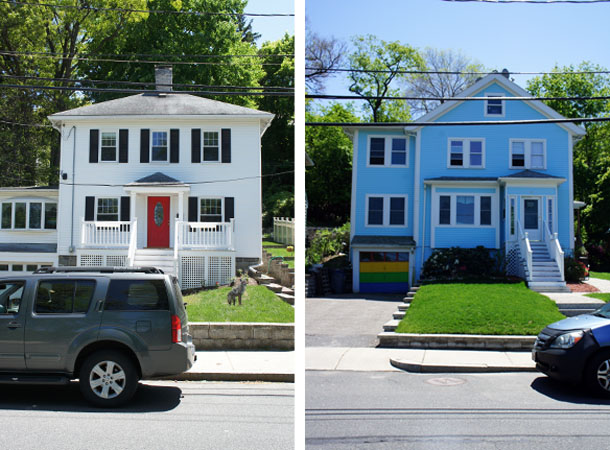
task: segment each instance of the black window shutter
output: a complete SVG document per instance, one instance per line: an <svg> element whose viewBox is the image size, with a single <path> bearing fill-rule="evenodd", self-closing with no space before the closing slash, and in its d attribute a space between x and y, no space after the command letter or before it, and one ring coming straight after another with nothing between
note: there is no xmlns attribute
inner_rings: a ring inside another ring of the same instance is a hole
<svg viewBox="0 0 610 450"><path fill-rule="evenodd" d="M85 200L85 221L94 221L95 219L95 197L89 196L87 196Z"/></svg>
<svg viewBox="0 0 610 450"><path fill-rule="evenodd" d="M226 197L224 198L225 206L225 218L224 216L225 222L229 222L230 220L234 218L234 197Z"/></svg>
<svg viewBox="0 0 610 450"><path fill-rule="evenodd" d="M128 129L119 129L119 163L128 163Z"/></svg>
<svg viewBox="0 0 610 450"><path fill-rule="evenodd" d="M224 163L231 163L231 129L222 129L221 132L222 159L221 162Z"/></svg>
<svg viewBox="0 0 610 450"><path fill-rule="evenodd" d="M120 221L126 222L130 221L130 197L128 196L122 196L120 199Z"/></svg>
<svg viewBox="0 0 610 450"><path fill-rule="evenodd" d="M99 129L90 129L90 142L89 163L98 163L98 157L99 135Z"/></svg>
<svg viewBox="0 0 610 450"><path fill-rule="evenodd" d="M141 129L140 146L140 163L149 163L149 151L150 129Z"/></svg>
<svg viewBox="0 0 610 450"><path fill-rule="evenodd" d="M192 163L201 163L201 129L192 129L191 136L191 157Z"/></svg>
<svg viewBox="0 0 610 450"><path fill-rule="evenodd" d="M188 197L188 221L191 222L198 222L197 205L198 198L196 197Z"/></svg>
<svg viewBox="0 0 610 450"><path fill-rule="evenodd" d="M170 129L170 163L179 163L179 129Z"/></svg>

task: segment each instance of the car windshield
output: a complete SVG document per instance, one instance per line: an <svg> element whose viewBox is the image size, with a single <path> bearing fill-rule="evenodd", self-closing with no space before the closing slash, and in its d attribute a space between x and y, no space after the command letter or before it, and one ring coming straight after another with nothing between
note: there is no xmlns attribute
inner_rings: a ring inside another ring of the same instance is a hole
<svg viewBox="0 0 610 450"><path fill-rule="evenodd" d="M593 315L601 317L610 318L610 303L604 305L595 311L594 310Z"/></svg>

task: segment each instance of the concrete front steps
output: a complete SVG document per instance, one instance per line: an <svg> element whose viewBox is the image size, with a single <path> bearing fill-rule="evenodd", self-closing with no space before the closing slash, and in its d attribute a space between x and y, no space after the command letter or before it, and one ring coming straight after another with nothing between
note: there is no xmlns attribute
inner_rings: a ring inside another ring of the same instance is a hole
<svg viewBox="0 0 610 450"><path fill-rule="evenodd" d="M393 313L393 319L384 324L383 327L384 332L394 332L400 322L404 316L406 312L410 306L410 304L419 288L419 286L414 286L409 289L409 291L403 299L403 303L399 304L397 311Z"/></svg>
<svg viewBox="0 0 610 450"><path fill-rule="evenodd" d="M276 279L260 271L255 267L253 266L248 269L248 275L256 280L259 285L264 285L273 292L283 301L291 305L294 305L294 290L278 284Z"/></svg>
<svg viewBox="0 0 610 450"><path fill-rule="evenodd" d="M175 273L174 258L174 251L171 249L137 249L135 253L133 265L137 267L146 266L152 266L161 269L165 274L178 275Z"/></svg>
<svg viewBox="0 0 610 450"><path fill-rule="evenodd" d="M528 285L529 289L539 292L570 292L555 261L551 259L547 248L545 242L530 242L532 253L532 278ZM529 276L529 274L526 269L526 276Z"/></svg>

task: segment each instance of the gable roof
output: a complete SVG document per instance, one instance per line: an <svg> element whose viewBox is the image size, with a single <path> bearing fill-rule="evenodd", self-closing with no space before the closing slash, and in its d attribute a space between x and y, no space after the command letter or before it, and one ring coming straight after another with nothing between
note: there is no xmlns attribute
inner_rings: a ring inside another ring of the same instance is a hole
<svg viewBox="0 0 610 450"><path fill-rule="evenodd" d="M500 73L492 73L480 79L467 89L460 93L455 97L471 97L483 90L494 83L498 84L516 97L531 97L531 94L516 84ZM429 113L413 121L414 122L429 122L434 121L446 113L463 103L463 101L457 100L452 100L444 103ZM527 104L540 113L550 119L564 119L566 118L540 100L522 100ZM580 136L584 136L586 132L583 127L578 126L571 122L557 124L573 135ZM422 126L413 125L405 128L408 130L414 130Z"/></svg>
<svg viewBox="0 0 610 450"><path fill-rule="evenodd" d="M142 183L146 184L153 183L161 183L166 184L170 183L175 184L183 184L182 182L171 177L161 172L155 172L154 174L141 178L130 184L135 184Z"/></svg>

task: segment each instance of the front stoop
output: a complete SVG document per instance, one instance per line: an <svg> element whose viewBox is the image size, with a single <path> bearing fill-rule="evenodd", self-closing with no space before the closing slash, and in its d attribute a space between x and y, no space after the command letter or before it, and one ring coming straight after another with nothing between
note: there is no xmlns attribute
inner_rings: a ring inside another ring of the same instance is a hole
<svg viewBox="0 0 610 450"><path fill-rule="evenodd" d="M544 243L536 242L531 242L532 256L532 267L531 280L527 284L530 289L537 292L570 292L562 276L559 268L554 260L552 260ZM530 278L530 275L526 269L526 276Z"/></svg>

